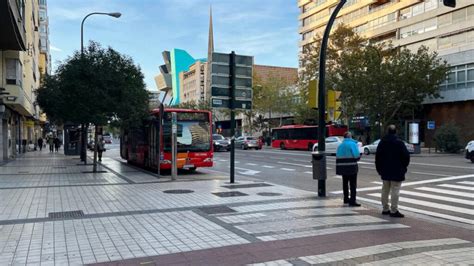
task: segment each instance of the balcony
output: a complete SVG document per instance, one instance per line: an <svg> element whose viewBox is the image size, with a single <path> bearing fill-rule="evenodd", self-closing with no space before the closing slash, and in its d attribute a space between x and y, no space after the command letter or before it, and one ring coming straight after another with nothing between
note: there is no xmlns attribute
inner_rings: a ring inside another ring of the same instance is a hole
<svg viewBox="0 0 474 266"><path fill-rule="evenodd" d="M8 50L25 51L26 49L25 32L23 20L20 10L24 10L24 7L20 7L18 3L20 1L10 0L0 0L0 42L0 50Z"/></svg>

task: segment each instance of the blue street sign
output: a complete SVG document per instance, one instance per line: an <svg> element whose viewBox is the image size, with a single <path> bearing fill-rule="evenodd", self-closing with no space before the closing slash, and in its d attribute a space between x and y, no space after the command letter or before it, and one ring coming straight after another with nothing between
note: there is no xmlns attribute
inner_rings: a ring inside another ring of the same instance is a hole
<svg viewBox="0 0 474 266"><path fill-rule="evenodd" d="M427 129L430 130L434 130L435 128L435 121L428 121L427 124Z"/></svg>

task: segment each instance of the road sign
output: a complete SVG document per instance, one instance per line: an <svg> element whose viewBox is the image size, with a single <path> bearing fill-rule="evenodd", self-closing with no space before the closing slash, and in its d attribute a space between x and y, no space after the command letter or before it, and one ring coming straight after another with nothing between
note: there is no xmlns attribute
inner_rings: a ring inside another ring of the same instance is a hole
<svg viewBox="0 0 474 266"><path fill-rule="evenodd" d="M213 108L226 108L249 109L251 108L252 92L252 79L253 57L249 56L235 55L234 66L235 76L231 81L231 64L230 54L216 53L212 53L211 72L211 92L212 96L211 101ZM232 101L231 97L234 97L235 102L234 106L229 106ZM231 84L234 84L234 88L231 88ZM232 95L232 90L234 90L234 95Z"/></svg>
<svg viewBox="0 0 474 266"><path fill-rule="evenodd" d="M252 98L252 90L247 88L237 88L235 91L235 95L236 99L244 99L251 100ZM225 87L221 87L213 86L212 89L212 95L215 97L219 97L221 96L226 97L230 97L230 89Z"/></svg>
<svg viewBox="0 0 474 266"><path fill-rule="evenodd" d="M427 124L427 129L430 130L434 130L435 128L435 121L428 121Z"/></svg>

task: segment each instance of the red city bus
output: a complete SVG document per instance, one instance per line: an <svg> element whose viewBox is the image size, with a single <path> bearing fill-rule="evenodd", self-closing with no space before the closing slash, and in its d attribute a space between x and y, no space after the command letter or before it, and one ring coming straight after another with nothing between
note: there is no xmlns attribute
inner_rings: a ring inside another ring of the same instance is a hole
<svg viewBox="0 0 474 266"><path fill-rule="evenodd" d="M151 112L151 117L139 128L128 130L122 130L120 147L121 157L131 164L146 168L152 168L157 169L158 155L160 155L161 159L160 169L171 169L171 112L177 112L177 165L178 169L187 169L193 171L200 167L213 167L213 151L211 115L211 111L206 111L166 108L164 112L162 132L160 132L159 121L159 109L156 109ZM158 153L158 142L161 142L160 150Z"/></svg>
<svg viewBox="0 0 474 266"><path fill-rule="evenodd" d="M313 145L318 142L318 126L296 125L290 125L272 129L272 148L289 149L293 149L312 150ZM338 125L332 125L326 125L326 137L331 136L341 136L348 130L348 126Z"/></svg>

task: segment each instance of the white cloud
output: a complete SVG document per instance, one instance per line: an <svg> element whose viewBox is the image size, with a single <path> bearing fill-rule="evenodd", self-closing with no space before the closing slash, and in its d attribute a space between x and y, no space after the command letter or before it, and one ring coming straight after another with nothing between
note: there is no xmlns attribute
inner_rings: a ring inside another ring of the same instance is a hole
<svg viewBox="0 0 474 266"><path fill-rule="evenodd" d="M62 52L63 50L55 46L51 45L50 46L50 50L57 52Z"/></svg>

